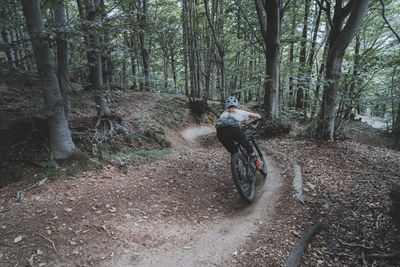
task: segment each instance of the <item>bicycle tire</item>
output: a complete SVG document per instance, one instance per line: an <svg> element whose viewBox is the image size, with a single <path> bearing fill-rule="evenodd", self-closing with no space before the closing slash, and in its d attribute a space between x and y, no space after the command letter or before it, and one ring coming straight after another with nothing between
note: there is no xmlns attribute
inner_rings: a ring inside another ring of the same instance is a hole
<svg viewBox="0 0 400 267"><path fill-rule="evenodd" d="M262 169L259 170L261 174L265 177L267 176L268 170L266 162L264 157L257 144L253 138L252 144L255 149L256 156L262 161L263 165Z"/></svg>
<svg viewBox="0 0 400 267"><path fill-rule="evenodd" d="M234 183L236 187L241 198L246 201L252 203L255 197L255 177L251 177L249 174L249 167L247 161L241 153L237 152L232 155L231 162L231 169Z"/></svg>

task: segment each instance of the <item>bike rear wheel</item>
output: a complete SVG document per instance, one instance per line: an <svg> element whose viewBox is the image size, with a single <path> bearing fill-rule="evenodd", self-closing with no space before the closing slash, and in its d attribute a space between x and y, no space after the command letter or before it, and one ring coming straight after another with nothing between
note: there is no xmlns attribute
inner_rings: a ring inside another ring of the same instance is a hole
<svg viewBox="0 0 400 267"><path fill-rule="evenodd" d="M241 153L237 152L232 155L231 162L231 167L233 178L235 184L239 194L245 201L250 202L254 201L255 195L255 178L249 170L248 162Z"/></svg>

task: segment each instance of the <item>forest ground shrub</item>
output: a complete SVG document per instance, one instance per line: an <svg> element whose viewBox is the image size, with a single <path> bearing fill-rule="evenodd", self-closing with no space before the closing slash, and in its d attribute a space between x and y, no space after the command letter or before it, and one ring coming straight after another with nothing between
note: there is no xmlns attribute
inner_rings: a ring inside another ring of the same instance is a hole
<svg viewBox="0 0 400 267"><path fill-rule="evenodd" d="M147 150L140 150L132 152L126 153L114 154L102 153L102 160L107 163L118 164L120 167L125 166L145 163L162 159L166 157L171 153L170 149L151 149Z"/></svg>

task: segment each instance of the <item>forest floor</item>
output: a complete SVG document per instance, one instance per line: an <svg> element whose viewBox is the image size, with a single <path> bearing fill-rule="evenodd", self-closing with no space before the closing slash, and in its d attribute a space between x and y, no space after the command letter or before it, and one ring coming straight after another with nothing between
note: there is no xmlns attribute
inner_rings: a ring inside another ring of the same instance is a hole
<svg viewBox="0 0 400 267"><path fill-rule="evenodd" d="M121 118L124 125L137 135L127 141L103 144L115 152L106 153L98 146L90 146L86 133L93 124L95 110L86 105L73 107L70 123L74 141L80 149L89 153L91 160L77 159L88 166L63 161L56 165L47 158L46 137L35 118L26 119L26 114L14 114L29 107L37 94L30 84L27 88L10 84L0 86L2 96L1 111L1 160L3 177L29 177L0 188L0 266L282 266L291 250L305 229L317 221L323 224L323 229L308 245L302 260L302 266L400 266L400 235L399 231L400 215L400 152L391 149L391 139L381 130L375 129L363 122L349 122L346 128L346 139L332 143L319 143L303 137L304 126L297 124L289 135L273 139L257 138L267 158L268 178L258 177L256 201L249 205L241 200L231 179L229 155L217 141L213 129L215 118L210 117L199 120L191 116L185 99L159 94L127 91L112 107ZM304 204L295 198L292 185L295 165L300 167L303 180ZM150 128L171 142L166 149L162 142L151 143L144 133ZM17 193L45 177L57 177L25 192L24 198L16 200ZM85 104L90 100L78 97ZM156 147L164 149L142 150Z"/></svg>

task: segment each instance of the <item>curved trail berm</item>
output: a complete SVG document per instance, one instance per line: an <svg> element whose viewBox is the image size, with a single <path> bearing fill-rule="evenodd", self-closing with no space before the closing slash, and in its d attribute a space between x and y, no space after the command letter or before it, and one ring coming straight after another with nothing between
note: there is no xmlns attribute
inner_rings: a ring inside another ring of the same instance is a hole
<svg viewBox="0 0 400 267"><path fill-rule="evenodd" d="M280 193L280 189L282 185L282 178L279 169L270 157L266 157L268 168L268 175L266 179L262 178L260 174L256 181L258 183L255 201L251 204L230 214L229 217L218 217L214 222L200 225L184 225L174 226L167 223L154 230L167 240L163 245L145 250L138 246L133 245L129 252L119 258L105 264L105 266L215 266L227 265L232 262L239 246L244 244L251 235L257 233L260 225L273 223L271 220ZM190 128L182 132L182 136L190 143L193 143L196 138L202 135L212 132L212 127L202 127Z"/></svg>

